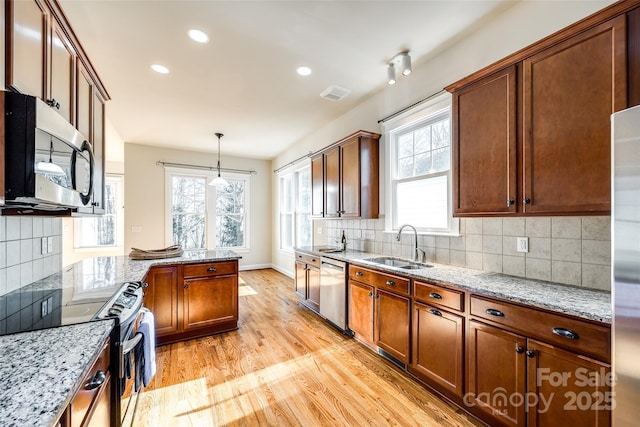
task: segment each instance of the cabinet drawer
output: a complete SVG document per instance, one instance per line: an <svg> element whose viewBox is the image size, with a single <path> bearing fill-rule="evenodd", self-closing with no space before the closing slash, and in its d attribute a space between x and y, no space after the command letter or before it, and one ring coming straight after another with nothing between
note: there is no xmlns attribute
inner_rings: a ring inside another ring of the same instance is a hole
<svg viewBox="0 0 640 427"><path fill-rule="evenodd" d="M518 305L471 296L471 315L510 327L531 337L594 357L609 364L611 339L610 327L606 325L597 325L584 321L550 313L539 311L533 308L522 307Z"/></svg>
<svg viewBox="0 0 640 427"><path fill-rule="evenodd" d="M320 257L319 257L312 255L301 253L296 253L296 261L298 261L306 263L314 266L320 268Z"/></svg>
<svg viewBox="0 0 640 427"><path fill-rule="evenodd" d="M449 308L458 311L464 311L464 292L448 289L432 283L414 281L414 293L415 299L428 304Z"/></svg>
<svg viewBox="0 0 640 427"><path fill-rule="evenodd" d="M70 427L78 427L84 425L86 417L91 414L91 409L100 396L102 388L106 386L110 379L109 366L110 362L109 341L108 339L99 357L83 380L79 390L75 396L70 406Z"/></svg>
<svg viewBox="0 0 640 427"><path fill-rule="evenodd" d="M389 290L406 294L409 295L409 279L389 274L383 273L358 266L351 265L349 268L349 278L375 287Z"/></svg>
<svg viewBox="0 0 640 427"><path fill-rule="evenodd" d="M198 277L217 276L235 274L237 273L237 262L226 262L207 263L197 264L192 264L184 265L183 274L184 278Z"/></svg>

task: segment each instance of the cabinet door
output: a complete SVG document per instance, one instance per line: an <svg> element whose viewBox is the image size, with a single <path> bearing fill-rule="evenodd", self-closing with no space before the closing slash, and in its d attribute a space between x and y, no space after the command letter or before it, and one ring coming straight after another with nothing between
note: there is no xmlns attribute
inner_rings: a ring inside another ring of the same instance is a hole
<svg viewBox="0 0 640 427"><path fill-rule="evenodd" d="M91 80L88 75L82 64L78 60L77 67L76 118L76 129L86 138L90 141L92 137L91 130L91 110L93 102L92 93L92 87Z"/></svg>
<svg viewBox="0 0 640 427"><path fill-rule="evenodd" d="M611 200L610 191L610 114L626 107L626 43L625 16L621 16L573 37L523 61L523 160L524 178L523 211L529 213L609 213Z"/></svg>
<svg viewBox="0 0 640 427"><path fill-rule="evenodd" d="M474 321L469 321L468 357L467 361L468 372L467 393L465 397L465 404L474 405L490 414L509 426L525 426L525 405L517 405L517 396L525 396L526 388L526 357L524 353L526 346L526 341L524 337Z"/></svg>
<svg viewBox="0 0 640 427"><path fill-rule="evenodd" d="M49 77L50 85L48 98L55 103L59 113L70 123L74 123L75 119L73 114L75 101L74 98L75 78L75 53L69 41L56 21L52 18L50 53L50 73Z"/></svg>
<svg viewBox="0 0 640 427"><path fill-rule="evenodd" d="M319 311L320 305L320 271L317 267L307 266L307 303L313 308L317 311Z"/></svg>
<svg viewBox="0 0 640 427"><path fill-rule="evenodd" d="M453 94L453 163L454 213L458 215L473 214L507 214L516 212L517 183L516 156L517 144L516 121L516 67L512 66L470 85Z"/></svg>
<svg viewBox="0 0 640 427"><path fill-rule="evenodd" d="M91 140L94 157L93 205L93 214L101 214L105 212L104 190L105 180L105 153L104 124L105 102L96 90L94 90L93 99L92 121L93 129Z"/></svg>
<svg viewBox="0 0 640 427"><path fill-rule="evenodd" d="M339 202L340 192L339 188L340 184L340 152L339 147L336 147L327 152L324 156L324 182L325 194L324 217L339 217L340 206Z"/></svg>
<svg viewBox="0 0 640 427"><path fill-rule="evenodd" d="M6 69L6 83L8 87L23 93L46 99L45 92L45 86L47 10L42 1L38 0L22 0L18 1L5 1L7 22L6 32L7 36Z"/></svg>
<svg viewBox="0 0 640 427"><path fill-rule="evenodd" d="M177 289L178 271L177 267L172 266L170 267L152 267L148 272L144 280L150 285L145 289L144 304L154 314L156 335L160 336L174 333L179 330L178 323L178 293Z"/></svg>
<svg viewBox="0 0 640 427"><path fill-rule="evenodd" d="M375 297L376 303L376 332L375 341L378 346L399 360L405 363L409 363L410 333L410 299L392 293L377 289Z"/></svg>
<svg viewBox="0 0 640 427"><path fill-rule="evenodd" d="M434 381L459 396L463 394L463 376L464 318L420 303L415 303L413 310L412 349L412 366L417 372Z"/></svg>
<svg viewBox="0 0 640 427"><path fill-rule="evenodd" d="M527 373L528 393L537 395L537 404L528 410L528 426L546 426L557 425L560 419L563 425L572 426L592 426L605 427L611 425L611 410L614 405L614 399L611 393L611 370L609 365L533 340L527 340Z"/></svg>
<svg viewBox="0 0 640 427"><path fill-rule="evenodd" d="M88 419L83 423L83 427L109 427L112 425L111 420L111 392L112 382L109 373L107 373L107 378L101 387L100 394L95 402Z"/></svg>
<svg viewBox="0 0 640 427"><path fill-rule="evenodd" d="M184 311L183 328L185 332L191 329L205 327L227 322L237 321L238 317L238 285L237 276L225 276L213 278L207 278L187 279L183 281L184 299Z"/></svg>
<svg viewBox="0 0 640 427"><path fill-rule="evenodd" d="M340 174L341 178L340 189L340 216L345 218L354 217L360 217L360 189L361 185L360 180L360 152L359 137L340 145Z"/></svg>
<svg viewBox="0 0 640 427"><path fill-rule="evenodd" d="M305 262L295 262L295 280L294 284L296 293L301 299L306 299L306 271L307 267Z"/></svg>
<svg viewBox="0 0 640 427"><path fill-rule="evenodd" d="M323 156L321 155L311 160L311 173L312 195L312 217L322 217L324 213L324 169Z"/></svg>
<svg viewBox="0 0 640 427"><path fill-rule="evenodd" d="M373 287L350 280L349 283L348 309L348 328L353 331L357 337L365 341L372 345L374 340L373 328L374 320L373 293L374 289Z"/></svg>

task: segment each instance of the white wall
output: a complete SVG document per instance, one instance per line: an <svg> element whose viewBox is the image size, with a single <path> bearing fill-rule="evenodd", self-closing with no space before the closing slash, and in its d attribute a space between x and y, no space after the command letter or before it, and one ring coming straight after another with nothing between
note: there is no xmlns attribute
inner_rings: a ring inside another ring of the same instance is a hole
<svg viewBox="0 0 640 427"><path fill-rule="evenodd" d="M430 95L439 92L444 87L601 9L614 1L523 1L519 2L456 44L424 61L414 57L413 73L408 77L400 78L395 85L386 87L351 111L321 128L310 132L308 137L298 142L273 160L274 169L311 151L316 151L359 129L380 132L378 120ZM277 219L278 203L272 205L274 222L273 265L281 271L292 271L293 255L278 250L279 225ZM272 192L277 195L277 178L272 178ZM381 165L386 160L381 157ZM380 75L382 81L386 75ZM381 193L381 204L384 197Z"/></svg>
<svg viewBox="0 0 640 427"><path fill-rule="evenodd" d="M146 249L154 249L166 247L169 243L165 242L165 171L163 167L156 165L157 160L177 163L210 166L215 163L215 154L155 147L128 143L125 146L125 172L126 182L125 205L125 253L129 253L131 247ZM257 174L251 175L250 194L250 251L241 253L240 268L267 267L271 265L272 219L271 207L272 203L271 178L272 173L270 161L225 156L221 158L222 168L256 170ZM143 231L134 233L131 227L141 227Z"/></svg>

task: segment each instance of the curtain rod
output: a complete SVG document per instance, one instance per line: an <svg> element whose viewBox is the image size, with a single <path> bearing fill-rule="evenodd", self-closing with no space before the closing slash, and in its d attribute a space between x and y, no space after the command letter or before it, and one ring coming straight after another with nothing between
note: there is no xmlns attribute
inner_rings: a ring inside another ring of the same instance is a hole
<svg viewBox="0 0 640 427"><path fill-rule="evenodd" d="M206 166L187 164L167 162L161 161L157 161L156 164L157 165L165 167L181 167L191 169L208 170L213 171L217 171L217 167L213 166ZM226 168L220 168L220 171L233 173L248 174L248 175L257 174L257 171L253 170L234 169Z"/></svg>
<svg viewBox="0 0 640 427"><path fill-rule="evenodd" d="M317 152L315 153L311 151L309 151L309 153L298 158L274 170L274 174L303 160L310 157L314 156Z"/></svg>
<svg viewBox="0 0 640 427"><path fill-rule="evenodd" d="M428 96L394 113L388 116L381 119L376 122L379 124L383 123L417 106L420 104L425 102L445 92L445 90L441 90Z"/></svg>

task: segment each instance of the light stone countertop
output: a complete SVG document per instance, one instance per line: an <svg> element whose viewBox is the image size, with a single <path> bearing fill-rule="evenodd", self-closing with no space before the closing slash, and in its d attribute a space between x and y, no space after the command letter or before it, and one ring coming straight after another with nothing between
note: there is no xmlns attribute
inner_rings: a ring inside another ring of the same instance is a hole
<svg viewBox="0 0 640 427"><path fill-rule="evenodd" d="M611 293L604 291L545 281L522 278L503 274L433 263L429 262L432 267L428 268L409 270L382 265L367 261L367 259L386 255L350 250L334 253L325 253L318 251L318 247L300 247L295 250L367 267L373 267L380 270L416 279L432 280L464 290L489 297L494 297L583 318L611 324L612 318Z"/></svg>
<svg viewBox="0 0 640 427"><path fill-rule="evenodd" d="M38 427L54 425L62 415L72 398L81 386L81 382L97 359L104 343L114 326L114 320L105 320L8 335L0 337L0 427Z"/></svg>

